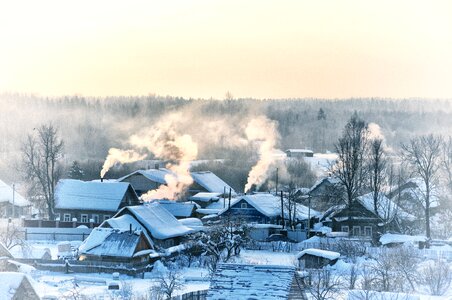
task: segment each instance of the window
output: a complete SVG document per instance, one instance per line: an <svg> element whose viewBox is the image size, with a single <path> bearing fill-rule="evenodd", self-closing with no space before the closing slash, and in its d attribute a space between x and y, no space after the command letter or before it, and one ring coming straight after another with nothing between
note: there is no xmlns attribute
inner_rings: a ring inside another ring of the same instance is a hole
<svg viewBox="0 0 452 300"><path fill-rule="evenodd" d="M372 227L370 226L364 226L365 236L371 237L372 235Z"/></svg>
<svg viewBox="0 0 452 300"><path fill-rule="evenodd" d="M244 209L248 208L247 205L247 203L241 203L241 208Z"/></svg>
<svg viewBox="0 0 452 300"><path fill-rule="evenodd" d="M88 215L86 214L81 214L81 222L84 223L88 223Z"/></svg>
<svg viewBox="0 0 452 300"><path fill-rule="evenodd" d="M348 234L349 230L349 227L347 226L342 226L341 229L342 232L347 232Z"/></svg>
<svg viewBox="0 0 452 300"><path fill-rule="evenodd" d="M110 217L110 215L104 215L104 221L109 219Z"/></svg>
<svg viewBox="0 0 452 300"><path fill-rule="evenodd" d="M71 214L66 214L65 212L64 217L64 221L66 222L70 222L71 220Z"/></svg>
<svg viewBox="0 0 452 300"><path fill-rule="evenodd" d="M56 221L60 221L61 220L60 217L60 213L56 213L55 215L55 219Z"/></svg>
<svg viewBox="0 0 452 300"><path fill-rule="evenodd" d="M353 235L356 236L360 236L361 234L361 230L360 226L353 226Z"/></svg>
<svg viewBox="0 0 452 300"><path fill-rule="evenodd" d="M99 223L99 215L93 214L92 217L94 223Z"/></svg>

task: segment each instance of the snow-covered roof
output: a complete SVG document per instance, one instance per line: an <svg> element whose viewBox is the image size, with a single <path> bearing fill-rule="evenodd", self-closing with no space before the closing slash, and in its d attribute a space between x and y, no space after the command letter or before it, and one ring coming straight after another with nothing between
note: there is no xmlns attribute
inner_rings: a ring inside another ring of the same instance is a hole
<svg viewBox="0 0 452 300"><path fill-rule="evenodd" d="M387 198L384 194L380 193L378 196L377 210L377 214L381 219L386 220L392 220L396 215L403 219L412 221L416 218L413 215L409 214L404 211L393 202ZM375 213L374 208L374 201L372 193L368 193L357 198L358 201L368 210Z"/></svg>
<svg viewBox="0 0 452 300"><path fill-rule="evenodd" d="M380 238L380 244L385 245L393 243L397 243L416 242L424 242L428 239L424 236L413 236L409 235L397 234L385 233L387 234L383 234Z"/></svg>
<svg viewBox="0 0 452 300"><path fill-rule="evenodd" d="M191 175L192 176L194 181L198 184L204 188L209 192L213 192L223 194L226 187L226 193L228 193L230 188L231 188L233 196L237 193L230 186L215 174L209 171L203 171L201 172L192 172Z"/></svg>
<svg viewBox="0 0 452 300"><path fill-rule="evenodd" d="M407 196L411 198L420 202L425 208L425 202L424 200L426 196L426 187L424 181L420 178L412 178L407 181L405 185L407 188L403 189L400 193L402 197ZM430 192L430 199L429 197L430 202L429 207L435 207L439 206L440 202L437 189L432 189Z"/></svg>
<svg viewBox="0 0 452 300"><path fill-rule="evenodd" d="M197 230L203 230L204 228L203 224L201 220L197 218L183 218L185 219L180 219L179 222L185 226Z"/></svg>
<svg viewBox="0 0 452 300"><path fill-rule="evenodd" d="M299 259L305 255L311 255L313 256L325 258L330 260L334 260L339 258L340 257L340 253L331 251L318 249L314 248L310 248L304 250L299 253L298 252L297 258Z"/></svg>
<svg viewBox="0 0 452 300"><path fill-rule="evenodd" d="M231 207L235 204L241 200L243 200L267 217L275 217L281 215L281 202L280 197L275 196L269 193L258 193L250 195L245 195L238 198L233 205L231 202ZM297 213L296 215L298 219L307 219L309 214L309 208L303 205L297 203L296 207ZM310 211L310 217L315 216L320 213L312 209ZM284 208L284 214L287 215L287 210ZM227 210L227 207L223 212Z"/></svg>
<svg viewBox="0 0 452 300"><path fill-rule="evenodd" d="M109 228L95 228L79 248L79 254L86 254L98 256L123 257L134 257L138 243L140 242L141 231L125 231Z"/></svg>
<svg viewBox="0 0 452 300"><path fill-rule="evenodd" d="M327 182L332 185L335 185L340 183L339 179L336 177L330 176L326 176L328 177L324 177L316 181L312 187L310 188L308 193L312 192L313 191L319 187L319 186L325 182Z"/></svg>
<svg viewBox="0 0 452 300"><path fill-rule="evenodd" d="M213 192L200 192L190 197L189 199L195 201L208 202L214 200L212 201L217 201L221 198L219 196L223 193Z"/></svg>
<svg viewBox="0 0 452 300"><path fill-rule="evenodd" d="M139 174L154 182L156 182L162 184L166 184L165 176L167 175L171 175L175 176L175 174L171 171L165 168L161 168L157 169L138 170L132 173L118 179L118 181L122 181L127 178L134 175Z"/></svg>
<svg viewBox="0 0 452 300"><path fill-rule="evenodd" d="M158 202L175 217L184 217L186 218L191 216L196 206L195 204L187 202L178 202L166 200L159 200Z"/></svg>
<svg viewBox="0 0 452 300"><path fill-rule="evenodd" d="M166 239L186 235L197 231L183 225L167 210L162 205L157 202L154 202L143 205L126 207L119 211L116 216L120 216L126 214L132 214L136 220L143 225L153 238L160 239Z"/></svg>
<svg viewBox="0 0 452 300"><path fill-rule="evenodd" d="M211 280L209 289L207 295L207 299L211 300L218 299L257 299L261 300L278 299L288 299L291 285L295 275L295 268L290 266L254 265L228 264L220 264Z"/></svg>
<svg viewBox="0 0 452 300"><path fill-rule="evenodd" d="M0 290L0 299L16 299L15 295L17 290L24 280L31 284L24 287L27 288L33 289L31 295L29 292L29 297L34 297L32 299L39 299L39 298L34 289L33 285L34 281L28 277L28 275L22 273L14 272L0 272L0 283L1 281Z"/></svg>
<svg viewBox="0 0 452 300"><path fill-rule="evenodd" d="M55 193L55 208L60 209L73 209L94 210L117 211L130 185L128 182L88 182L70 179L65 179L58 182Z"/></svg>
<svg viewBox="0 0 452 300"><path fill-rule="evenodd" d="M0 241L0 257L4 257L13 258L12 254L10 252L6 246Z"/></svg>
<svg viewBox="0 0 452 300"><path fill-rule="evenodd" d="M0 181L0 202L8 202L12 204L14 203L15 206L21 206L19 207L29 206L32 204L31 203L18 193L14 190L13 192L13 188L5 183L1 180ZM13 193L14 195L14 202L13 199Z"/></svg>
<svg viewBox="0 0 452 300"><path fill-rule="evenodd" d="M309 153L313 154L314 152L312 150L306 149L287 149L286 152L297 153Z"/></svg>

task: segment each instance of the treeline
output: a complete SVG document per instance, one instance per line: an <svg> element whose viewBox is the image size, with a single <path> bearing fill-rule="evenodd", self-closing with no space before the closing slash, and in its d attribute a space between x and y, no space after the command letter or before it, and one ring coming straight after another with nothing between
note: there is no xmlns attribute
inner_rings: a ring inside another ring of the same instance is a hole
<svg viewBox="0 0 452 300"><path fill-rule="evenodd" d="M370 99L328 100L318 99L292 99L272 100L238 99L220 100L185 99L176 97L151 95L139 97L123 97L89 98L77 96L54 98L47 98L30 95L2 94L0 98L1 109L0 114L0 177L10 181L17 180L14 170L20 158L21 143L32 130L42 124L51 123L57 127L65 144L65 153L64 160L68 167L75 161L84 162L103 161L110 147L125 147L129 136L159 119L164 118L167 113L182 110L189 111L186 117L209 121L216 118L235 119L252 115L264 115L277 122L280 139L278 147L283 150L289 148L310 148L316 151L333 151L335 143L349 117L356 111L366 122L379 124L388 145L395 149L414 136L433 132L437 134L449 135L452 127L452 102L445 100L432 100L412 99L408 100ZM202 147L199 159L238 157L227 151L235 151L221 145L211 144L205 141L207 145Z"/></svg>

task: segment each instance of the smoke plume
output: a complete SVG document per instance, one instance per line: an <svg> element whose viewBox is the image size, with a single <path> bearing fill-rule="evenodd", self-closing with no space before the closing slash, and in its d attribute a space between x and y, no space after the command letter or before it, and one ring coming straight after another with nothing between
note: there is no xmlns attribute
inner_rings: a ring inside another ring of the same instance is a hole
<svg viewBox="0 0 452 300"><path fill-rule="evenodd" d="M379 125L375 123L370 123L368 124L369 138L372 139L379 139L384 140L385 138L383 134L382 133L381 129Z"/></svg>
<svg viewBox="0 0 452 300"><path fill-rule="evenodd" d="M198 148L196 141L195 143L189 134L180 134L177 129L180 121L184 119L180 113L174 113L165 116L152 127L138 134L132 136L129 141L132 146L139 148L144 148L153 153L157 158L169 161L166 166L172 173L165 176L166 185L161 185L158 189L150 191L142 196L143 200L148 201L156 199L168 199L172 200L177 199L179 195L183 194L188 187L193 181L189 170L191 161L197 158Z"/></svg>
<svg viewBox="0 0 452 300"><path fill-rule="evenodd" d="M268 170L273 161L273 154L278 139L278 135L275 122L271 121L265 117L262 116L251 120L246 128L245 132L248 140L259 145L259 159L255 166L253 166L248 176L247 183L245 186L245 192L250 190L253 185L255 185L257 189L263 184L268 177Z"/></svg>
<svg viewBox="0 0 452 300"><path fill-rule="evenodd" d="M101 170L100 174L101 178L104 178L105 174L107 173L109 169L117 163L129 163L138 161L143 159L147 156L138 153L133 150L123 150L115 148L111 148Z"/></svg>

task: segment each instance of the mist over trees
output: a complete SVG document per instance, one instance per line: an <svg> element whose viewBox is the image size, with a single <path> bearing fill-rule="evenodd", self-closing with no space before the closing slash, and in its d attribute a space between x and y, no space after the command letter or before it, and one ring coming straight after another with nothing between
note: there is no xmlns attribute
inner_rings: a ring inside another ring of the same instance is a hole
<svg viewBox="0 0 452 300"><path fill-rule="evenodd" d="M95 178L110 147L127 147L127 141L130 135L151 124L167 113L183 110L185 117L195 123L186 131L200 140L199 159L232 159L232 164L253 165L249 149L232 148L233 138L228 136L227 132L218 131L220 138L203 137L202 126L205 120L222 120L233 123L250 115L264 115L277 123L280 136L278 147L282 150L290 148L308 148L317 151L334 151L334 146L342 132L342 129L355 110L364 121L377 123L382 129L387 147L397 151L402 143L406 143L413 137L433 132L448 136L452 127L452 103L444 100L420 100L360 99L338 100L306 99L257 100L251 99L228 99L220 101L157 96L92 98L77 96L54 98L45 98L32 95L2 94L0 100L2 107L0 114L0 122L2 126L0 133L0 177L10 182L19 180L17 172L11 172L21 160L20 151L21 142L34 128L51 123L56 127L65 143L65 153L61 160L66 169L63 175L67 177L72 164L76 160L86 179ZM112 169L109 176L120 175L129 171L127 165L117 169Z"/></svg>

